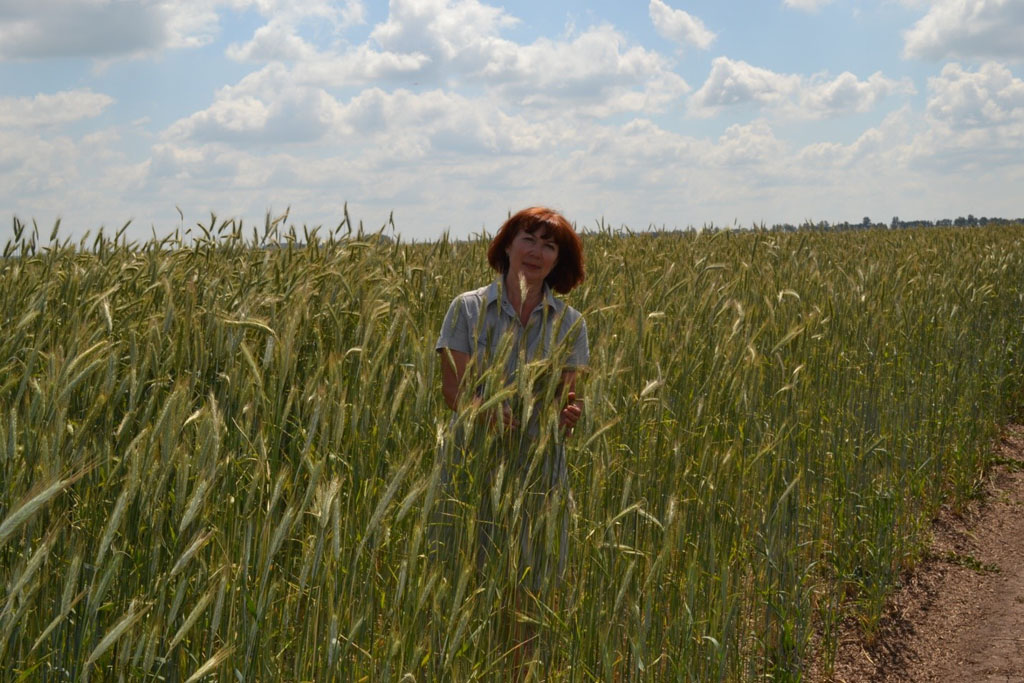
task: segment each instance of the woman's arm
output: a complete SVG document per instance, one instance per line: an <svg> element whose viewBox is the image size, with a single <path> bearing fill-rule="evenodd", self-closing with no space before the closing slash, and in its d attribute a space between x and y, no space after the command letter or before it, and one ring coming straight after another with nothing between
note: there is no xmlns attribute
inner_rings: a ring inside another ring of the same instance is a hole
<svg viewBox="0 0 1024 683"><path fill-rule="evenodd" d="M441 355L441 369L442 393L446 404L452 411L457 409L461 392L461 385L470 356L465 353L442 347L439 351ZM500 425L505 429L518 429L519 423L512 413L507 403L503 403L498 409L480 417L493 427ZM479 401L479 397L474 397L473 401Z"/></svg>
<svg viewBox="0 0 1024 683"><path fill-rule="evenodd" d="M456 410L458 402L461 385L469 358L469 354L447 348L440 348L439 352L441 356L441 376L442 392L446 405L452 410Z"/></svg>

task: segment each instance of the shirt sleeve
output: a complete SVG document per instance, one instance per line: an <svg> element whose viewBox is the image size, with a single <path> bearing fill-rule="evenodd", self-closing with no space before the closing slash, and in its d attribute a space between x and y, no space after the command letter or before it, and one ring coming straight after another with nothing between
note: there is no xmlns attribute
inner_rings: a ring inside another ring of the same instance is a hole
<svg viewBox="0 0 1024 683"><path fill-rule="evenodd" d="M436 350L449 349L468 354L472 352L469 317L461 297L457 297L451 303L445 316L435 348Z"/></svg>
<svg viewBox="0 0 1024 683"><path fill-rule="evenodd" d="M573 348L566 361L566 367L574 369L580 368L584 368L589 365L590 358L587 328L585 319L581 317L578 321L578 332L573 344Z"/></svg>

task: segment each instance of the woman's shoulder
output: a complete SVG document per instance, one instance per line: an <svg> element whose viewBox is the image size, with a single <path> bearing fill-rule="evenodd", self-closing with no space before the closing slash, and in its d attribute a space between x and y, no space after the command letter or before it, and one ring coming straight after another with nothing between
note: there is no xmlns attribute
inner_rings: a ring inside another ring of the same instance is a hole
<svg viewBox="0 0 1024 683"><path fill-rule="evenodd" d="M497 285L493 283L476 289L463 292L454 297L449 308L449 316L455 311L460 311L461 315L474 319L484 313L492 302L497 299Z"/></svg>
<svg viewBox="0 0 1024 683"><path fill-rule="evenodd" d="M552 309L554 313L554 318L559 321L559 326L562 335L572 329L579 327L586 330L586 321L581 312L572 306L557 297L552 297Z"/></svg>
<svg viewBox="0 0 1024 683"><path fill-rule="evenodd" d="M478 304L495 297L496 287L495 283L490 283L479 288L462 292L455 297L453 301L456 302Z"/></svg>
<svg viewBox="0 0 1024 683"><path fill-rule="evenodd" d="M574 321L583 317L581 312L548 290L547 294L548 298L549 304L558 315L570 321Z"/></svg>
<svg viewBox="0 0 1024 683"><path fill-rule="evenodd" d="M496 287L495 282L492 282L475 289L465 291L459 294L457 298L475 298L486 297L491 289Z"/></svg>

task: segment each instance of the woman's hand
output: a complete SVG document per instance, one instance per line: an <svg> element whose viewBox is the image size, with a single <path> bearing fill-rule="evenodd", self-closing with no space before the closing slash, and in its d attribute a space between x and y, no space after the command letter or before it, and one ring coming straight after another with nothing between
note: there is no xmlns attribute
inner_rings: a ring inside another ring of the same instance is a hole
<svg viewBox="0 0 1024 683"><path fill-rule="evenodd" d="M479 411L479 407L483 400L479 397L474 397L472 410L476 412L476 420L478 424L486 425L488 429L500 432L513 431L519 428L519 423L507 402L503 402L497 407L483 411Z"/></svg>
<svg viewBox="0 0 1024 683"><path fill-rule="evenodd" d="M559 424L564 428L567 435L571 435L582 413L582 406L576 400L575 392L569 391L567 397L567 402L560 414Z"/></svg>
<svg viewBox="0 0 1024 683"><path fill-rule="evenodd" d="M519 428L519 422L515 417L511 408L506 402L502 402L500 409L491 411L488 416L488 423L491 428L502 432L507 431L513 431Z"/></svg>

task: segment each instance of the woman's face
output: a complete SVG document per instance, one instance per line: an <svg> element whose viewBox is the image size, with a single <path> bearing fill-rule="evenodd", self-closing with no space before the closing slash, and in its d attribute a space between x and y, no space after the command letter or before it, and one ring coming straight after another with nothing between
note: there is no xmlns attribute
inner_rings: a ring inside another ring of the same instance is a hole
<svg viewBox="0 0 1024 683"><path fill-rule="evenodd" d="M558 245L547 230L542 228L533 233L522 230L515 236L506 251L509 259L509 281L513 282L522 274L530 285L540 285L557 264L559 250Z"/></svg>

